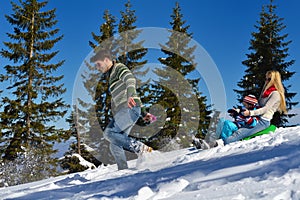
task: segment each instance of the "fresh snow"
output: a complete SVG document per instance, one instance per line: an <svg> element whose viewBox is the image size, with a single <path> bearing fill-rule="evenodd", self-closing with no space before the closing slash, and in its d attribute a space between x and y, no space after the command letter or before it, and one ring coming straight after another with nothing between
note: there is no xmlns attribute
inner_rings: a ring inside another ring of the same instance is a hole
<svg viewBox="0 0 300 200"><path fill-rule="evenodd" d="M86 171L48 179L36 182L15 186L0 188L0 199L69 199L76 200L85 199L94 200L99 199L108 200L112 199L117 200L125 199L130 200L144 200L148 199L155 200L161 199L180 200L209 199L235 200L258 199L271 200L300 200L300 126L289 128L279 128L273 133L265 135L246 141L237 142L224 146L202 151L191 148L162 153L156 151L141 156L136 160L129 161L130 169L118 171L115 165L101 166L96 169Z"/></svg>
<svg viewBox="0 0 300 200"><path fill-rule="evenodd" d="M78 158L79 160L79 164L88 168L89 169L94 169L97 167L95 165L89 162L88 162L78 154L75 153L71 155L74 156Z"/></svg>

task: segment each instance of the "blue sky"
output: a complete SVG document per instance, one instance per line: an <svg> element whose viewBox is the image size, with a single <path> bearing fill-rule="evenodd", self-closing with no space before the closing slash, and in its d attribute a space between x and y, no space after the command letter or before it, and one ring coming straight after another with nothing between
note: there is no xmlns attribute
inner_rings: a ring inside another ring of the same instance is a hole
<svg viewBox="0 0 300 200"><path fill-rule="evenodd" d="M223 0L219 1L215 0L208 1L196 0L179 1L186 24L190 26L189 32L193 33L193 39L199 43L209 54L217 66L223 79L226 92L228 107L237 104L236 100L237 96L232 90L237 88L237 83L242 77L246 68L240 63L246 59L245 53L249 53L248 49L252 31L257 31L254 27L259 19L259 15L263 4L268 4L270 0L245 0L241 1L235 0ZM61 51L56 58L58 60L65 59L66 61L59 73L65 75L64 80L67 92L64 96L67 103L71 104L73 86L76 74L82 62L91 50L87 42L92 40L91 32L99 33L99 27L103 22L102 17L105 10L108 9L112 15L120 18L120 11L124 11L124 5L128 0L114 0L110 1L100 0L84 0L72 1L50 0L47 9L57 8L57 17L58 23L56 27L60 29L60 34L64 34L64 39L57 44L55 48ZM297 72L290 80L284 83L292 85L291 91L299 94L292 100L300 102L300 74L299 62L300 58L300 29L299 22L300 14L299 9L300 5L300 1L296 0L283 1L275 0L277 7L276 14L284 19L283 23L287 26L283 33L289 33L287 40L292 40L289 52L290 56L287 60L296 59L295 64L288 70ZM136 10L137 21L135 25L140 28L148 27L171 28L169 23L171 19L172 10L175 6L175 0L131 0L132 5L132 9ZM2 41L8 40L5 33L12 33L12 28L4 18L4 14L12 14L10 0L3 0L0 4L0 48L4 48ZM0 58L1 66L8 64L8 61ZM4 73L3 67L1 67L0 73Z"/></svg>

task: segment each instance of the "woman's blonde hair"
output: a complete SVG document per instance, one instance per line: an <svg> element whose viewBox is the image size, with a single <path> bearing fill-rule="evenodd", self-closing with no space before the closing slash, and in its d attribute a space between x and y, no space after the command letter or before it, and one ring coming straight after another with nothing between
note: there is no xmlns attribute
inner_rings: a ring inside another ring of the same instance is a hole
<svg viewBox="0 0 300 200"><path fill-rule="evenodd" d="M285 94L285 90L282 84L281 76L279 72L275 70L271 70L266 72L266 77L271 79L267 82L266 80L263 91L262 95L269 87L274 86L276 88L279 93L281 97L280 105L279 107L280 111L284 113L285 115L287 112L286 107Z"/></svg>

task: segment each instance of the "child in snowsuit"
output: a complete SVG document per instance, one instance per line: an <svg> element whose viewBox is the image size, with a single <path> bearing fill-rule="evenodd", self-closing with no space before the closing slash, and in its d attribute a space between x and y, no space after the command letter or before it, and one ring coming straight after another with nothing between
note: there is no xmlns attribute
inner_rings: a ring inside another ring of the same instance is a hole
<svg viewBox="0 0 300 200"><path fill-rule="evenodd" d="M220 138L223 140L228 137L232 135L238 129L243 127L248 128L252 128L257 125L257 121L260 119L257 117L252 117L250 116L246 117L243 115L243 111L247 109L250 110L254 110L258 108L258 101L254 95L248 95L244 97L243 102L243 106L239 106L239 108L228 109L228 113L234 118L234 121L228 120L221 118L218 123L217 126L216 132L214 137L216 138ZM194 137L193 143L197 148L206 149L211 147L211 144L208 144L207 141L195 138ZM217 145L217 143L214 144Z"/></svg>
<svg viewBox="0 0 300 200"><path fill-rule="evenodd" d="M252 128L257 125L257 121L260 119L257 117L253 117L249 116L245 117L242 112L246 110L246 109L250 110L254 110L258 108L258 101L254 95L248 95L244 97L243 102L243 106L242 106L238 108L229 109L228 112L234 119L234 121L226 120L222 118L219 122L217 128L217 135L220 135L220 139L224 139L232 135L232 133L242 127L247 128Z"/></svg>

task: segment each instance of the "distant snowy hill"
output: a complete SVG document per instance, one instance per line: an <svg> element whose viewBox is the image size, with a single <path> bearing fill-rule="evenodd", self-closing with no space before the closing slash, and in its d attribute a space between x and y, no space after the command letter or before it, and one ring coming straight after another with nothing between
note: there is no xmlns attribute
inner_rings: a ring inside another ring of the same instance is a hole
<svg viewBox="0 0 300 200"><path fill-rule="evenodd" d="M129 162L130 169L117 171L116 166L112 165L83 172L16 186L0 188L0 199L51 199L55 200L62 199L70 199L74 200L87 199L91 200L102 199L113 199L144 200L148 199L155 200L159 199L182 200L206 199L239 200L249 199L280 200L296 200L300 199L300 126L291 128L278 128L275 133L258 137L248 141L233 143L224 147L218 147L209 150L201 151L192 148L164 153L156 152L151 153Z"/></svg>

